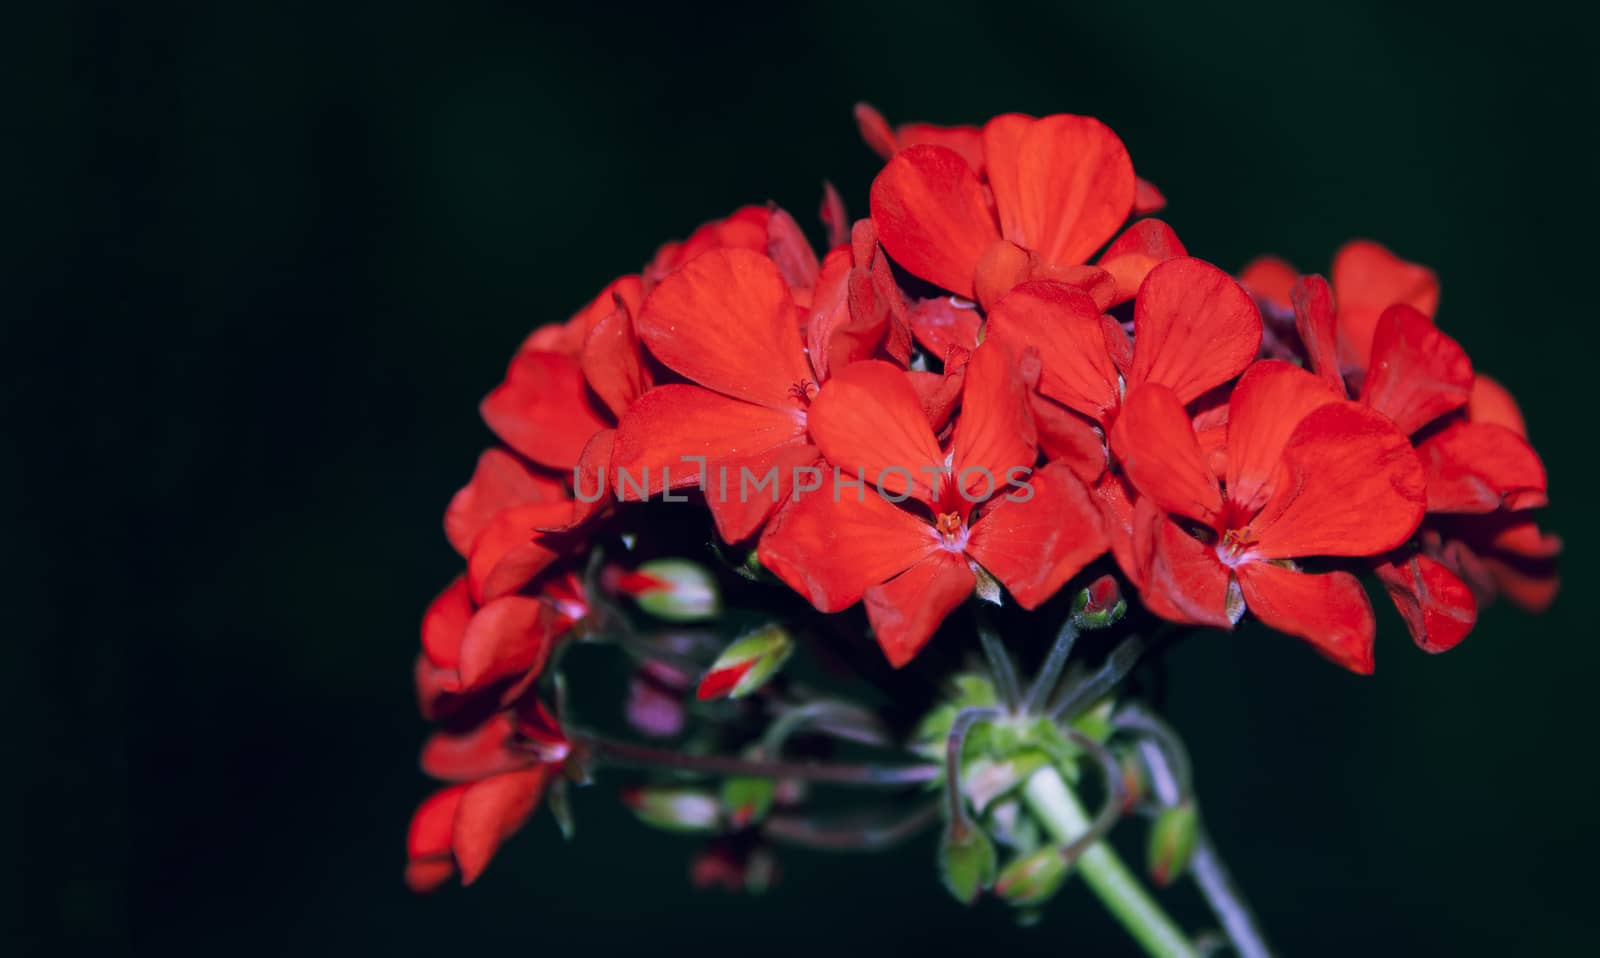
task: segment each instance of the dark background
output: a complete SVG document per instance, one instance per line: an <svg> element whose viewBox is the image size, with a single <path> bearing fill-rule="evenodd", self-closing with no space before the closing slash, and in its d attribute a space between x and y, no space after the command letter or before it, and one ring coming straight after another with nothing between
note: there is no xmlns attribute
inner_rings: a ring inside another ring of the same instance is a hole
<svg viewBox="0 0 1600 958"><path fill-rule="evenodd" d="M935 884L931 840L873 859L786 854L784 883L759 900L689 890L686 842L639 827L600 789L579 793L579 840L564 845L545 814L508 846L478 886L415 899L400 886L404 826L427 784L413 766L424 726L414 713L409 672L421 609L457 566L438 528L441 509L489 438L474 409L530 326L562 318L663 241L746 202L779 201L811 227L822 177L832 178L858 216L876 160L857 140L849 107L868 98L894 121L976 122L1000 111L1096 113L1118 130L1192 252L1234 269L1264 250L1319 269L1344 238L1368 234L1442 274L1441 323L1521 399L1553 479L1548 523L1567 536L1567 593L1539 620L1497 606L1463 646L1442 658L1416 652L1389 613L1374 678L1345 676L1290 640L1252 632L1189 642L1171 658L1169 712L1191 741L1209 824L1286 954L1569 952L1595 934L1591 688L1600 653L1585 611L1596 527L1583 495L1593 421L1577 390L1592 381L1593 49L1588 27L1546 6L1400 11L1388 3L1034 6L1004 3L945 12L923 4L667 5L546 12L468 0L450 4L204 4L190 10L34 5L10 29L4 302L8 547L7 705L14 711L2 856L20 884L4 908L23 951L458 954L487 945L529 954L755 948L764 953L1128 953L1128 943L1080 887L1060 896L1040 928L1017 930L999 905L960 909ZM1189 892L1175 907L1199 920Z"/></svg>

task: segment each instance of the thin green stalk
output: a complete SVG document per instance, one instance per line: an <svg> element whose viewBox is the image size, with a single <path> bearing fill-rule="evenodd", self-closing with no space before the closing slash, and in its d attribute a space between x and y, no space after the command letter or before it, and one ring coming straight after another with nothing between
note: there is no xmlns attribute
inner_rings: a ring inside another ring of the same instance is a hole
<svg viewBox="0 0 1600 958"><path fill-rule="evenodd" d="M1198 953L1186 935L1165 912L1108 844L1101 842L1090 847L1079 857L1076 867L1086 883L1107 909L1152 958L1197 958ZM1024 796L1029 808L1058 842L1068 844L1091 827L1091 822L1086 811L1055 769L1047 766L1036 771L1024 786Z"/></svg>

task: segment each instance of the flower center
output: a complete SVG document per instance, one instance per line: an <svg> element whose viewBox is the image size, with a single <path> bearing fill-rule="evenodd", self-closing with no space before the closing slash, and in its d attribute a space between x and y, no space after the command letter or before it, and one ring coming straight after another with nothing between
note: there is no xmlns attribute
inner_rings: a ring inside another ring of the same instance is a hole
<svg viewBox="0 0 1600 958"><path fill-rule="evenodd" d="M1233 566L1246 558L1248 551L1255 543L1249 527L1242 529L1227 529L1216 545L1216 554L1226 565Z"/></svg>
<svg viewBox="0 0 1600 958"><path fill-rule="evenodd" d="M801 379L789 387L788 394L804 405L808 405L818 392L819 388L815 382L809 379Z"/></svg>
<svg viewBox="0 0 1600 958"><path fill-rule="evenodd" d="M947 550L956 551L961 551L965 548L967 533L964 522L959 512L941 512L936 515L934 525L942 544Z"/></svg>

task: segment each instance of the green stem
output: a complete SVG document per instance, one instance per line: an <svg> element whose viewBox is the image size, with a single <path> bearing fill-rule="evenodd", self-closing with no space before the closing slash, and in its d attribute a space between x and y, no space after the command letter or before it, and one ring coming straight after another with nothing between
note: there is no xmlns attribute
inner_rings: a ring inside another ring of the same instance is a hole
<svg viewBox="0 0 1600 958"><path fill-rule="evenodd" d="M1087 849L1077 861L1077 870L1107 909L1153 958L1196 958L1197 952L1186 935L1162 909L1108 844L1100 842ZM1030 809L1057 841L1063 844L1073 841L1091 826L1088 814L1055 769L1047 766L1036 771L1024 786L1024 797Z"/></svg>

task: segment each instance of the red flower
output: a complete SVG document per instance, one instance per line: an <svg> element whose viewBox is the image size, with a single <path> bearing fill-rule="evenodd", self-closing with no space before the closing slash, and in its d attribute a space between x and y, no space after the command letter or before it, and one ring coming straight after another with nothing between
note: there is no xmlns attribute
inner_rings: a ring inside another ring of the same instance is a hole
<svg viewBox="0 0 1600 958"><path fill-rule="evenodd" d="M942 146L919 144L895 153L872 184L870 203L872 218L886 251L902 266L915 275L966 298L989 303L1026 278L1051 278L1091 286L1098 271L1079 269L1123 225L1132 209L1137 184L1125 146L1110 129L1094 118L1062 114L1036 119L1011 113L989 121L982 130L984 162L993 208L975 169L959 153Z"/></svg>
<svg viewBox="0 0 1600 958"><path fill-rule="evenodd" d="M1277 360L1253 365L1234 388L1228 403L1223 476L1215 474L1178 395L1166 385L1151 382L1132 390L1112 433L1113 448L1139 494L1134 576L1148 607L1167 619L1231 628L1246 607L1271 628L1304 638L1334 661L1362 674L1372 671L1373 613L1357 578L1343 571L1313 574L1300 570L1295 560L1319 556L1366 556L1385 552L1410 538L1423 514L1425 497L1422 468L1408 442L1385 417L1340 396L1312 374ZM1189 534L1187 523L1195 523L1200 537Z"/></svg>
<svg viewBox="0 0 1600 958"><path fill-rule="evenodd" d="M1037 455L1022 382L1003 346L985 344L974 353L966 374L962 411L947 452L942 451L904 371L876 360L858 363L837 374L812 404L811 431L830 465L878 488L834 486L802 498L784 511L761 538L761 562L824 612L836 612L864 599L877 640L893 666L909 663L945 617L974 591L976 567L999 579L1025 608L1036 608L1107 546L1100 517L1082 484L1063 465L1036 470L1021 491L1004 485L1027 474ZM884 497L911 500L899 506Z"/></svg>
<svg viewBox="0 0 1600 958"><path fill-rule="evenodd" d="M424 748L420 764L431 776L456 783L434 793L414 813L408 833L405 881L413 891L432 891L459 871L463 884L471 884L479 877L502 843L521 828L537 807L549 780L559 771L571 748L555 721L537 700L530 698L510 711L497 713L475 729L460 734L440 732L431 737Z"/></svg>

